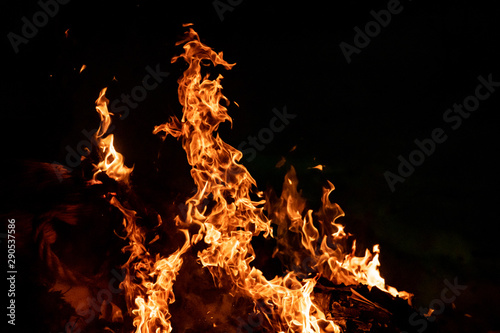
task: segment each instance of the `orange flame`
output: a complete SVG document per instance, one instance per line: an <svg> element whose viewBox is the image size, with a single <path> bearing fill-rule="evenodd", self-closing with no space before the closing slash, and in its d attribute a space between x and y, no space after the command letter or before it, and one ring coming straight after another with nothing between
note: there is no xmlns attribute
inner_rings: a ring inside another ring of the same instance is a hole
<svg viewBox="0 0 500 333"><path fill-rule="evenodd" d="M256 184L246 168L238 163L243 154L223 141L214 133L222 122L231 120L225 107L219 104L221 100L228 101L221 93L221 74L214 80L210 80L208 75L202 76L201 65L209 61L216 65L221 65L228 69L234 66L224 61L222 52L218 53L201 43L195 31L190 29L185 40L184 53L178 57L174 57L173 62L182 57L190 65L179 82L179 99L183 109L182 121L174 117L167 123L156 127L154 133L162 131L182 140L182 144L187 154L188 163L192 166L191 173L197 187L197 193L187 200L188 212L185 222L177 217L178 225L198 224L200 228L198 234L193 237L193 243L203 239L209 247L197 253L200 263L209 270L218 286L231 286L232 293L249 297L255 301L263 301L274 310L273 318L267 317L277 331L299 330L305 332L320 332L320 326L326 331L339 332L339 327L332 322L325 320L324 314L313 302L311 296L316 280L312 278L301 281L292 273L268 281L261 271L250 265L255 256L251 243L252 237L262 233L265 237L272 236L271 222L263 213L264 200L254 202L249 195ZM210 208L203 205L205 199L213 203ZM263 193L255 193L261 197Z"/></svg>
<svg viewBox="0 0 500 333"><path fill-rule="evenodd" d="M186 236L186 241L182 247L166 258L161 258L157 255L149 276L154 279L154 282L145 282L144 286L146 289L146 297L140 296L136 296L135 303L137 308L132 311L135 316L133 323L137 328L135 332L150 332L154 330L156 332L171 332L172 328L170 322L169 304L173 303L176 300L173 292L173 286L177 275L183 263L181 256L190 248L189 234L186 230L182 230Z"/></svg>
<svg viewBox="0 0 500 333"><path fill-rule="evenodd" d="M123 181L124 183L128 183L130 174L133 170L133 167L129 168L124 165L124 160L123 155L117 152L114 146L113 139L114 141L114 135L110 134L104 137L111 123L111 114L108 110L108 106L109 101L105 96L107 88L103 88L100 93L98 98L96 101L96 108L101 118L100 126L96 134L96 138L99 150L102 156L101 160L96 167L95 165L96 171L94 174L94 181L96 181L96 176L101 172L105 172L109 177L118 181Z"/></svg>
<svg viewBox="0 0 500 333"><path fill-rule="evenodd" d="M135 317L133 323L137 328L137 332L150 332L149 327L159 325L163 328L162 332L168 332L172 330L169 320L170 316L168 304L173 303L175 299L172 288L177 274L182 264L181 255L190 247L189 234L185 230L186 240L184 246L166 258L162 258L158 255L153 259L144 245L145 239L145 232L137 224L136 212L123 206L115 196L111 196L110 204L117 208L123 215L123 224L129 244L123 248L124 252L130 252L129 260L123 265L127 272L126 276L121 286L125 291L129 308L134 308L131 312ZM101 118L100 126L96 134L96 139L101 155L101 161L95 166L94 183L98 182L95 177L101 172L105 172L107 176L121 183L129 185L129 177L134 168L129 168L124 165L124 158L113 146L113 134L104 137L111 123L111 114L107 107L109 100L105 97L106 87L101 91L96 103L96 108Z"/></svg>
<svg viewBox="0 0 500 333"><path fill-rule="evenodd" d="M374 256L367 248L364 257L355 257L356 243L354 240L350 254L347 250L347 242L349 235L345 233L344 226L336 222L337 218L344 216L342 209L336 204L330 202L329 197L334 189L333 183L328 182L328 187L323 189L322 206L316 214L311 210L307 211L304 217L305 201L297 190L298 181L293 167L285 177L282 194L279 203L272 208L278 228L278 242L281 251L279 255L293 258L295 266L306 260L312 269L336 284L343 283L347 285L365 284L370 288L375 286L384 291L407 300L411 300L411 294L404 292L398 292L395 288L385 285L385 281L380 275L378 268L380 264L378 257L380 252L378 244L373 247ZM300 235L302 250L298 250L286 235L290 232ZM320 226L319 230L315 225L315 219Z"/></svg>
<svg viewBox="0 0 500 333"><path fill-rule="evenodd" d="M181 140L198 191L186 201L187 213L184 219L178 216L174 220L187 239L181 247L165 258L151 255L145 245L145 232L137 224L136 212L125 207L113 196L109 202L124 215L123 224L129 244L123 249L131 254L124 266L129 273L122 283L137 332L171 332L169 305L175 301L173 286L183 263L182 256L195 244L203 240L206 246L197 253L199 263L210 272L217 287L229 287L231 295L246 297L271 309L264 314L268 326L277 332L340 332L340 326L325 317L324 310L315 297L314 288L319 277L324 277L337 284L374 286L393 295L410 300L411 295L386 285L379 272L379 247L375 245L372 252L366 250L364 257L355 257L356 242L348 249L348 237L342 225L335 221L344 214L338 205L330 202L329 196L335 187L329 182L323 192L322 206L318 212L306 209L306 203L297 190L298 181L293 167L286 175L280 199L272 203L263 199L263 193L256 190L256 183L246 168L238 163L243 154L222 140L216 132L222 122L233 121L220 101L229 102L222 92L222 74L211 80L208 74L202 75L202 67L211 64L229 69L235 65L224 61L222 52L217 53L201 42L198 34L190 28L185 39L176 44L183 44L184 53L173 58L172 63L183 57L189 66L179 80L179 101L183 108L183 118L172 117L167 123L155 127L153 134L163 132ZM118 181L128 184L132 169L123 165L123 156L114 150L112 133L104 138L111 121L107 107L108 101L105 97L105 87L96 102L101 119L101 125L96 136L103 160L96 166L94 177L101 172ZM286 275L268 280L262 271L251 265L256 256L251 243L253 236L274 237L271 223L277 224L276 235L277 246L274 255L278 256L288 269ZM199 227L197 233L190 235L187 228L194 225ZM258 202L251 197L256 195Z"/></svg>

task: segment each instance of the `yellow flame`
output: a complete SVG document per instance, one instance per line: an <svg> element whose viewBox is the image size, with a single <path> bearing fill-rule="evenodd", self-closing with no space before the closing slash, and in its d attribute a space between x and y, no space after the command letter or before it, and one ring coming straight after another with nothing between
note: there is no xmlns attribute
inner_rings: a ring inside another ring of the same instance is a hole
<svg viewBox="0 0 500 333"><path fill-rule="evenodd" d="M197 193L187 200L188 212L185 222L177 218L178 225L195 224L200 226L198 234L193 236L192 242L204 240L208 247L198 253L199 262L209 270L218 286L229 286L232 293L248 297L256 301L263 301L273 309L274 313L266 318L276 331L321 332L320 325L326 331L340 332L336 324L326 320L322 311L313 302L311 296L316 279L312 278L300 280L291 272L285 276L267 280L261 271L250 265L256 256L251 243L252 237L262 233L266 237L272 236L271 222L263 213L264 200L253 201L250 195L256 183L245 167L238 163L242 156L241 152L224 142L215 132L223 121L231 121L226 108L219 103L228 100L221 92L221 74L214 80L210 80L208 75L202 76L201 65L208 62L230 69L235 65L227 63L223 58L222 52L217 53L202 43L194 30L190 29L183 41L184 53L172 60L184 59L190 65L179 82L179 100L183 108L183 116L181 120L173 116L168 123L156 127L154 133L164 132L181 140L191 167L191 174L197 186ZM210 209L203 205L204 200L208 200L212 203ZM261 197L263 193L255 193Z"/></svg>
<svg viewBox="0 0 500 333"><path fill-rule="evenodd" d="M340 332L340 328L334 321L326 319L325 310L316 300L314 288L320 276L337 284L374 286L395 296L410 299L411 295L386 285L379 272L379 247L375 245L372 252L366 249L364 257L355 256L356 242L348 249L348 237L343 225L335 221L345 214L338 205L330 202L329 197L335 187L329 182L323 191L322 206L317 212L306 210L306 202L297 190L298 181L293 167L286 175L281 196L274 202L263 200L263 193L257 191L255 181L245 167L238 163L243 154L222 140L216 132L222 122L232 121L221 101L228 105L229 101L222 93L222 74L213 79L201 70L209 64L230 69L235 65L224 61L222 52L217 53L201 42L197 33L191 27L185 37L179 44L183 44L184 53L173 58L172 63L182 58L189 65L179 80L178 96L183 109L182 118L173 117L166 123L155 127L153 133L163 133L181 140L197 190L195 194L186 200L187 211L185 218L175 217L176 224L185 236L185 244L167 257L151 256L145 245L145 232L138 226L136 212L125 207L113 196L109 202L124 215L123 224L129 243L123 250L131 254L125 266L129 274L122 283L137 333L172 332L169 305L175 301L173 286L183 263L182 256L195 244L202 241L207 245L197 253L199 263L210 272L216 285L230 289L231 295L246 297L268 308L264 315L268 327L275 332ZM114 149L112 133L105 137L112 118L107 108L108 101L105 97L106 88L101 91L96 108L101 117L101 124L96 136L102 159L96 167L94 179L99 172L105 172L112 179L128 184L132 169L123 165L123 156ZM274 255L278 256L288 269L286 275L268 280L262 271L251 265L256 256L251 243L253 236L276 237L277 246ZM190 235L187 228L194 225L199 227L197 233ZM277 226L275 236L271 223ZM321 170L323 166L319 165L314 167Z"/></svg>
<svg viewBox="0 0 500 333"><path fill-rule="evenodd" d="M100 162L95 166L94 181L96 181L96 177L100 172L104 172L111 178L128 184L130 174L133 170L133 167L129 168L124 165L124 160L123 155L116 151L114 144L114 135L110 134L105 137L104 136L108 130L111 123L111 114L108 110L108 106L109 101L105 96L107 88L103 88L100 93L98 98L96 101L96 109L101 118L100 126L96 134L96 139L99 151L102 157Z"/></svg>

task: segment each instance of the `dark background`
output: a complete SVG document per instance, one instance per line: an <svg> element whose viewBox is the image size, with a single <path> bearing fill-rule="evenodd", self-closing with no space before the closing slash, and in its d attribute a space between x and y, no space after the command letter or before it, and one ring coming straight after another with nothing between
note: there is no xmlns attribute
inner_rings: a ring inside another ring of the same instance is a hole
<svg viewBox="0 0 500 333"><path fill-rule="evenodd" d="M283 156L302 175L306 193L313 195L319 178L329 179L336 187L333 198L347 214L342 221L356 237L360 248L381 244L381 271L388 284L416 294L415 305L427 307L432 300L440 297L444 279L455 280L468 288L455 302L457 312L467 314L472 333L499 330L500 264L498 257L498 154L499 92L494 93L455 131L443 119L444 111L474 93L480 75L500 81L498 41L500 20L492 4L469 1L402 1L403 10L347 64L339 46L341 42L353 43L355 25L362 29L372 18L369 11L386 9L388 1L308 2L283 2L243 1L224 13L222 21L211 1L186 1L174 4L164 1L73 1L61 7L27 44L21 44L16 55L6 36L10 32L21 34L23 15L30 19L40 8L36 1L3 3L3 55L1 134L3 166L16 158L66 164L67 146L74 149L84 137L80 131L96 129L100 121L93 104L102 88L109 87L107 97L112 101L141 83L148 65L171 74L124 119L115 121L116 147L124 154L127 166L134 164L136 181L155 172L174 173L185 167L184 156L173 140L162 143L152 132L153 127L180 113L176 82L185 68L182 63L171 64L169 59L182 51L174 45L185 30L180 24L191 22L203 41L217 51L223 51L226 61L238 63L230 72L222 69L224 93L233 103L228 107L235 125L220 128L223 139L236 147L250 135L257 135L262 128L268 127L275 107L297 116L252 160L242 159L262 189L281 184L286 168L274 167ZM436 127L442 127L448 138L392 193L384 177L386 171L397 173L399 155L406 157L416 148L414 140L428 138ZM326 165L321 177L309 169L318 164ZM183 186L172 180L168 185L174 191ZM84 63L87 69L78 73Z"/></svg>

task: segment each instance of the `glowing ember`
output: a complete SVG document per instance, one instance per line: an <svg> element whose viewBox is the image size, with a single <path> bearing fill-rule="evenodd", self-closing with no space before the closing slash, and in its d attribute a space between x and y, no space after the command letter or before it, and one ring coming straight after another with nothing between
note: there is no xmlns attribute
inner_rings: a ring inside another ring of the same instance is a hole
<svg viewBox="0 0 500 333"><path fill-rule="evenodd" d="M263 193L256 190L256 183L245 167L238 163L243 154L222 140L216 132L220 124L231 119L221 102L230 103L222 93L221 75L211 81L208 74L202 76L202 67L210 63L230 70L234 65L224 61L222 52L217 53L202 43L194 30L190 28L184 40L177 44L183 44L184 53L173 58L172 63L182 58L189 65L179 80L179 101L183 108L183 118L172 117L167 123L155 127L153 133L164 133L164 138L170 135L181 141L191 168L191 175L197 188L196 193L186 200L187 215L175 217L176 226L185 236L185 242L181 247L166 257L150 255L145 242L145 232L137 223L136 213L111 194L110 203L124 215L123 224L128 244L123 250L131 255L123 267L129 272L123 284L136 332L172 332L169 307L175 300L173 287L183 263L182 256L200 242L205 244L197 254L199 264L210 272L216 286L228 290L231 296L247 298L264 309L265 325L275 332L340 332L340 326L325 315L326 309L316 300L314 288L319 278L325 278L335 284L356 285L361 284L378 288L395 296L410 300L411 295L386 285L379 272L379 247L375 245L372 252L366 250L364 257L355 257L356 242L348 249L348 235L336 220L345 214L338 205L330 202L329 195L335 188L330 182L323 192L322 207L316 212L305 209L306 203L297 190L298 181L293 167L286 175L281 196L276 200L265 200ZM123 157L113 146L113 135L105 136L111 120L104 88L95 104L102 120L96 136L102 159L96 167L94 182L99 173L104 172L111 178L128 186L131 169L124 166ZM257 235L276 239L277 245L274 253L288 269L285 276L267 279L262 271L251 265L256 256L251 240ZM276 224L276 236L271 224ZM322 170L323 166L319 165L315 169Z"/></svg>

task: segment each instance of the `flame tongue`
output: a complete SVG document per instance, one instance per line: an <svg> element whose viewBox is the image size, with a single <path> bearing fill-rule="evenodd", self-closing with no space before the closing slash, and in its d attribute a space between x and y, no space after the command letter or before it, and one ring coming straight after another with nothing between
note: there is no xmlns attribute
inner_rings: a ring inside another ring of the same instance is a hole
<svg viewBox="0 0 500 333"><path fill-rule="evenodd" d="M187 230L182 230L186 237L184 245L166 258L161 258L158 254L154 259L147 250L145 244L146 233L137 223L136 212L124 206L115 196L111 193L110 204L118 209L124 215L123 224L129 244L123 248L124 252L130 252L129 260L123 265L127 272L126 277L120 286L124 289L129 308L134 309L130 312L135 316L133 323L136 328L136 332L171 332L169 305L176 300L173 291L173 284L183 263L181 256L189 249L190 239ZM97 144L100 152L101 160L95 167L93 182L98 183L96 178L99 173L105 172L107 176L125 185L129 185L129 177L134 168L129 168L124 165L124 158L115 148L113 142L114 134L105 135L111 123L111 115L107 107L109 100L105 97L106 87L101 91L96 103L96 108L101 118L101 123L96 135Z"/></svg>
<svg viewBox="0 0 500 333"><path fill-rule="evenodd" d="M96 101L96 108L101 118L100 126L96 134L96 138L99 151L102 157L101 160L96 167L93 180L96 181L96 176L101 172L105 172L110 178L127 183L128 183L130 175L134 168L129 168L124 165L124 159L122 155L116 151L113 141L114 139L114 135L110 134L105 137L104 136L108 130L111 123L111 113L109 113L107 105L108 105L109 101L105 96L107 88L103 88L100 93L98 98Z"/></svg>
<svg viewBox="0 0 500 333"><path fill-rule="evenodd" d="M378 257L380 252L378 244L373 247L373 254L366 248L364 257L355 257L356 241L353 241L350 254L347 250L349 235L344 232L344 226L335 222L339 217L344 217L344 212L337 204L330 202L329 196L334 190L334 185L328 181L328 187L323 189L322 206L316 214L310 209L304 215L305 201L297 190L298 181L294 169L292 168L286 175L280 200L269 209L275 217L274 221L278 224L278 254L284 262L291 260L294 266L311 273L318 273L336 284L343 283L347 285L365 284L370 288L374 286L395 296L410 300L412 295L406 292L398 292L395 288L385 285L385 281L380 275L378 268L380 264ZM293 241L299 236L300 244ZM316 225L320 226L319 230Z"/></svg>
<svg viewBox="0 0 500 333"><path fill-rule="evenodd" d="M171 60L175 61L181 57L190 65L179 82L179 99L183 109L183 117L181 121L174 117L167 123L156 127L153 133L163 132L182 139L182 144L187 154L188 163L192 166L191 174L197 187L197 193L187 201L190 213L186 222L199 224L201 228L199 235L194 241L199 241L206 232L208 239L215 241L221 238L216 232L227 235L240 228L244 230L252 230L252 234L257 234L263 230L267 236L271 231L270 223L263 214L261 208L255 207L263 202L253 202L250 198L250 191L255 182L244 166L237 163L242 156L241 152L221 140L219 136L214 136L214 133L222 122L231 120L225 107L220 104L221 100L228 101L221 93L222 87L220 83L222 75L218 76L215 80L209 80L208 75L202 78L201 71L201 64L205 61L211 61L215 65L223 65L227 70L233 66L222 59L222 52L218 53L201 43L195 31L190 28L183 54ZM209 213L200 208L203 200L209 200L214 204Z"/></svg>
<svg viewBox="0 0 500 333"><path fill-rule="evenodd" d="M200 253L200 258L204 266L216 267L220 266L226 268L231 275L236 275L249 269L248 263L253 252L250 245L251 237L263 231L268 236L272 231L270 224L258 206L264 202L254 202L250 197L250 191L255 182L244 166L236 163L243 156L240 152L213 134L222 122L231 120L225 107L220 104L221 100L228 101L221 93L221 74L214 80L209 80L208 75L202 78L200 65L205 61L210 61L215 65L222 65L228 70L234 66L223 60L222 53L217 53L200 42L198 35L190 28L184 47L184 53L171 61L175 61L181 57L190 65L179 82L179 99L183 109L182 122L173 117L170 122L156 127L154 133L162 131L182 139L182 144L187 154L188 163L192 166L191 174L197 187L197 193L186 201L189 213L186 222L198 224L201 228L194 242L204 239L211 247ZM205 201L211 202L211 207L208 211L201 203ZM246 268L240 267L242 263Z"/></svg>

